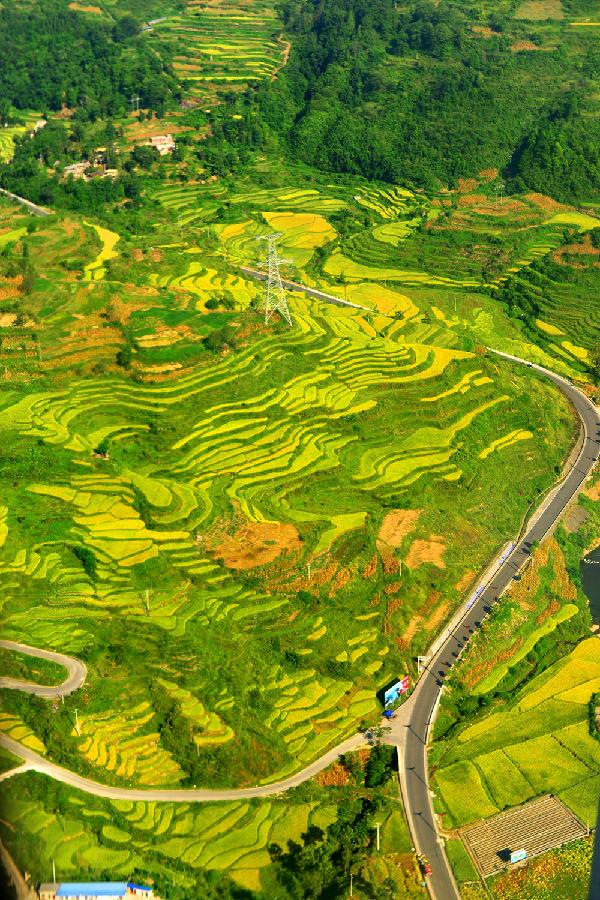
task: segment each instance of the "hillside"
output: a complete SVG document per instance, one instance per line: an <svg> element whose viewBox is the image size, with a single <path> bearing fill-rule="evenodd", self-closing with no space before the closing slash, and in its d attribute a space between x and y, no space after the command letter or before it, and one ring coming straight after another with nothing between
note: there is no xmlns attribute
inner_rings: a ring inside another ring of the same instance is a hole
<svg viewBox="0 0 600 900"><path fill-rule="evenodd" d="M24 53L23 66L2 65L0 185L48 208L38 217L0 196L0 569L3 638L72 655L88 667L84 687L59 701L2 688L1 733L70 771L115 788L225 788L265 785L300 771L342 741L380 722L383 690L402 675L418 678L417 663L560 474L579 433L574 411L552 383L489 352L492 347L551 368L597 399L600 373L600 162L597 156L597 28L585 0L503 3L288 2L281 8L263 0L98 5L5 3L0 16L0 48L13 30ZM55 858L61 877L152 879L165 898L346 896L349 872L357 873L356 897L423 895L386 747L352 755L283 797L203 804L97 798L40 774L14 774L0 791L0 835L20 866L41 881ZM442 708L431 758L444 826L454 829L551 790L580 816L592 814L600 769L585 717L597 676L596 656L565 698L554 682L584 654L597 654L577 570L597 517L590 497L584 525L537 549L526 590L514 590L460 662ZM264 237L277 232L283 276L344 301L338 306L298 291L286 293L292 324L264 311ZM57 685L56 666L1 649L2 674ZM533 758L557 750L565 777L534 779L527 756L530 739ZM498 755L515 759L508 784L489 775ZM375 852L374 826L384 821L382 857ZM462 843L449 843L455 866L465 865ZM163 155L149 141L167 135L174 143ZM57 29L52 41L39 24L50 14ZM56 68L60 77L44 80L37 67Z"/></svg>

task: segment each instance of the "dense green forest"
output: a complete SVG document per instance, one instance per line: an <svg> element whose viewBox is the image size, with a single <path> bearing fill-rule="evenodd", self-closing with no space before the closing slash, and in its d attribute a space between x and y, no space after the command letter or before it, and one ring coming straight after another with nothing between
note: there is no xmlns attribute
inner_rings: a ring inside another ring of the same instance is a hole
<svg viewBox="0 0 600 900"><path fill-rule="evenodd" d="M430 187L455 182L457 177L473 175L485 167L499 167L514 176L515 185L553 192L562 199L581 200L600 188L600 160L598 154L598 119L585 117L585 104L574 99L593 91L600 65L597 41L554 43L542 53L516 52L507 18L494 11L484 18L485 39L472 27L473 13L466 3L422 1L399 7L391 0L318 0L308 3L291 0L285 8L285 24L294 45L289 64L276 82L261 86L258 103L261 118L277 129L294 155L323 169ZM540 41L536 32L528 35Z"/></svg>
<svg viewBox="0 0 600 900"><path fill-rule="evenodd" d="M347 173L435 190L487 168L500 168L512 191L533 189L575 204L595 197L600 190L600 126L594 93L600 73L600 50L597 37L553 23L522 23L510 17L505 4L488 12L463 0L419 0L400 5L391 0L286 0L280 12L293 47L287 64L275 80L266 80L245 94L226 96L212 114L211 133L197 154L208 173L220 176L239 169L249 150L271 146L324 171ZM5 108L75 109L79 129L99 117L116 119L127 109L133 91L141 97L141 105L162 114L181 93L176 80L138 31L140 20L123 11L115 20L78 14L56 0L44 0L27 10L11 1L0 10L0 58L19 61L0 67L0 118ZM34 148L21 145L12 164L4 173L2 184L35 199L69 208L88 209L134 197L135 187L61 188L32 167L40 153L52 164L38 138ZM59 160L70 157L65 135ZM529 52L516 52L523 43Z"/></svg>
<svg viewBox="0 0 600 900"><path fill-rule="evenodd" d="M44 0L26 8L9 0L0 10L0 119L5 116L11 105L19 109L59 110L63 107L83 109L88 119L120 114L129 107L132 92L140 95L143 106L159 110L178 92L177 82L165 69L160 59L138 37L138 24L132 16L124 15L112 21L98 17L82 16L57 0Z"/></svg>

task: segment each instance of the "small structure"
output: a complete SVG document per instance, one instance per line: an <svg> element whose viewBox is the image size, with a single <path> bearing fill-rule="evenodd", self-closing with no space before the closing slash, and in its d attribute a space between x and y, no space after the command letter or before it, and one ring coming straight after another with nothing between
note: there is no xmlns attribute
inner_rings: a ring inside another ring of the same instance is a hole
<svg viewBox="0 0 600 900"><path fill-rule="evenodd" d="M122 900L122 898L140 898L140 900L160 900L154 894L152 888L127 882L63 882L59 883L44 883L39 886L39 900L59 900L63 898L67 900Z"/></svg>
<svg viewBox="0 0 600 900"><path fill-rule="evenodd" d="M59 886L59 883L54 882L52 883L44 883L40 884L39 891L39 900L53 900L56 896L56 892Z"/></svg>
<svg viewBox="0 0 600 900"><path fill-rule="evenodd" d="M174 151L175 147L175 140L171 134L167 134L165 135L157 135L149 137L149 145L157 149L160 155L163 156Z"/></svg>
<svg viewBox="0 0 600 900"><path fill-rule="evenodd" d="M91 163L86 160L78 163L71 164L65 167L63 171L63 176L66 178L70 176L75 179L86 179L86 173Z"/></svg>

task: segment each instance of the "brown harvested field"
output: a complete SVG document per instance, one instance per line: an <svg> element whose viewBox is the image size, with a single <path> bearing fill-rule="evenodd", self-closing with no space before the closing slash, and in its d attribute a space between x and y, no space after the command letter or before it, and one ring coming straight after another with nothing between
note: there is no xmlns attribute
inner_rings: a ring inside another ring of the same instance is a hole
<svg viewBox="0 0 600 900"><path fill-rule="evenodd" d="M600 478L594 484L584 490L583 494L595 502L600 500Z"/></svg>
<svg viewBox="0 0 600 900"><path fill-rule="evenodd" d="M534 192L530 192L524 195L525 199L534 204L544 211L552 214L563 211L568 211L569 207L545 195Z"/></svg>
<svg viewBox="0 0 600 900"><path fill-rule="evenodd" d="M422 620L421 615L414 615L411 619L407 627L398 641L399 647L404 648L409 647L415 635Z"/></svg>
<svg viewBox="0 0 600 900"><path fill-rule="evenodd" d="M513 52L534 51L540 51L549 50L550 48L546 47L542 47L529 40L522 39L518 41L511 45L511 49Z"/></svg>
<svg viewBox="0 0 600 900"><path fill-rule="evenodd" d="M536 21L552 19L559 20L564 18L561 0L524 0L514 15L514 19L523 19Z"/></svg>
<svg viewBox="0 0 600 900"><path fill-rule="evenodd" d="M341 763L334 763L333 765L316 775L314 780L321 786L344 786L348 784L350 779L350 773L347 767Z"/></svg>
<svg viewBox="0 0 600 900"><path fill-rule="evenodd" d="M279 522L257 522L244 525L232 535L224 538L214 551L214 555L222 560L227 567L238 570L254 568L271 562L284 552L300 549L301 545L296 529L293 525Z"/></svg>
<svg viewBox="0 0 600 900"><path fill-rule="evenodd" d="M422 511L421 509L399 509L388 512L384 518L379 532L378 539L389 547L394 548L399 548L402 544L406 536L415 528Z"/></svg>
<svg viewBox="0 0 600 900"><path fill-rule="evenodd" d="M442 536L432 534L429 540L417 539L411 545L405 560L406 565L411 569L415 569L425 564L431 564L442 569L446 568L443 557L446 547Z"/></svg>
<svg viewBox="0 0 600 900"><path fill-rule="evenodd" d="M592 243L590 234L587 233L576 243L563 246L554 251L553 256L554 261L563 264L563 256L570 256L600 257L600 247L595 247ZM575 264L572 260L568 263L573 267L583 268L584 264ZM594 262L595 266L599 265L599 262Z"/></svg>
<svg viewBox="0 0 600 900"><path fill-rule="evenodd" d="M529 858L533 857L585 835L586 830L576 817L557 797L544 796L519 807L493 816L477 824L458 830L478 870L483 877L488 877L505 869L510 851L525 849Z"/></svg>
<svg viewBox="0 0 600 900"><path fill-rule="evenodd" d="M445 601L439 605L425 622L424 627L426 632L430 633L436 629L445 619L450 607L449 601ZM439 596L439 592L434 592L438 598Z"/></svg>
<svg viewBox="0 0 600 900"><path fill-rule="evenodd" d="M461 578L454 586L455 590L461 593L465 591L469 587L472 582L474 578L476 573L470 570L465 573Z"/></svg>

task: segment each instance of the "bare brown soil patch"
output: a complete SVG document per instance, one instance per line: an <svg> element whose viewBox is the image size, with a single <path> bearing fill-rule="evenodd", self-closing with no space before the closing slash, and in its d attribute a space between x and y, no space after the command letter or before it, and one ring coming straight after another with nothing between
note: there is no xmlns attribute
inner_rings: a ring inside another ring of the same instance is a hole
<svg viewBox="0 0 600 900"><path fill-rule="evenodd" d="M499 171L497 168L489 168L480 171L479 176L486 181L493 181L498 177Z"/></svg>
<svg viewBox="0 0 600 900"><path fill-rule="evenodd" d="M472 582L476 573L473 571L467 571L461 578L454 586L455 590L461 593L465 591L469 586Z"/></svg>
<svg viewBox="0 0 600 900"><path fill-rule="evenodd" d="M301 545L296 528L291 524L275 522L259 522L257 523L247 523L232 535L224 538L214 551L216 557L221 558L227 567L238 570L254 568L271 562L284 552L300 549Z"/></svg>
<svg viewBox="0 0 600 900"><path fill-rule="evenodd" d="M431 616L426 621L424 626L426 631L429 633L437 629L438 627L445 619L450 606L449 601L445 601L436 608ZM431 599L433 604L440 596L439 592L432 592L431 597L435 597L435 600Z"/></svg>
<svg viewBox="0 0 600 900"><path fill-rule="evenodd" d="M343 786L348 784L350 780L350 773L347 767L341 763L335 763L315 776L315 781L322 786Z"/></svg>
<svg viewBox="0 0 600 900"><path fill-rule="evenodd" d="M554 251L553 255L553 259L560 264L563 264L563 256L581 256L600 257L600 248L593 245L590 234L586 233L581 240L576 243L565 245ZM573 267L578 267L583 268L583 265L578 266L571 261L568 263ZM599 265L599 263L594 263L594 265Z"/></svg>
<svg viewBox="0 0 600 900"><path fill-rule="evenodd" d="M541 51L547 49L540 46L529 40L520 40L511 45L511 49L513 52L534 51Z"/></svg>
<svg viewBox="0 0 600 900"><path fill-rule="evenodd" d="M534 192L530 192L524 195L527 200L533 203L545 212L553 213L567 210L570 208L564 204L560 203L545 195Z"/></svg>
<svg viewBox="0 0 600 900"><path fill-rule="evenodd" d="M132 254L134 261L139 262L143 260L144 258L144 251L140 248L135 248L132 250Z"/></svg>
<svg viewBox="0 0 600 900"><path fill-rule="evenodd" d="M386 611L383 626L383 630L386 635L390 635L392 632L392 625L393 617L397 611L402 605L402 599L395 597L387 602Z"/></svg>
<svg viewBox="0 0 600 900"><path fill-rule="evenodd" d="M399 649L405 649L410 646L410 644L415 635L422 620L420 615L415 614L411 619L406 629L397 641Z"/></svg>
<svg viewBox="0 0 600 900"><path fill-rule="evenodd" d="M378 558L377 554L374 554L366 565L362 575L363 578L371 578L375 573L377 569Z"/></svg>
<svg viewBox="0 0 600 900"><path fill-rule="evenodd" d="M458 189L461 194L466 193L470 193L476 188L478 183L476 178L458 178Z"/></svg>
<svg viewBox="0 0 600 900"><path fill-rule="evenodd" d="M422 509L398 509L388 512L384 518L379 532L378 539L390 547L395 548L399 548L408 534L413 531L422 512Z"/></svg>
<svg viewBox="0 0 600 900"><path fill-rule="evenodd" d="M475 34L483 38L489 38L499 33L487 26L474 25L471 27L471 31Z"/></svg>
<svg viewBox="0 0 600 900"><path fill-rule="evenodd" d="M405 560L407 566L411 569L415 569L425 564L431 564L444 570L446 567L443 557L446 547L442 536L432 535L429 540L417 539L411 545Z"/></svg>
<svg viewBox="0 0 600 900"><path fill-rule="evenodd" d="M600 500L600 479L591 486L585 489L583 494L593 501L596 502Z"/></svg>

